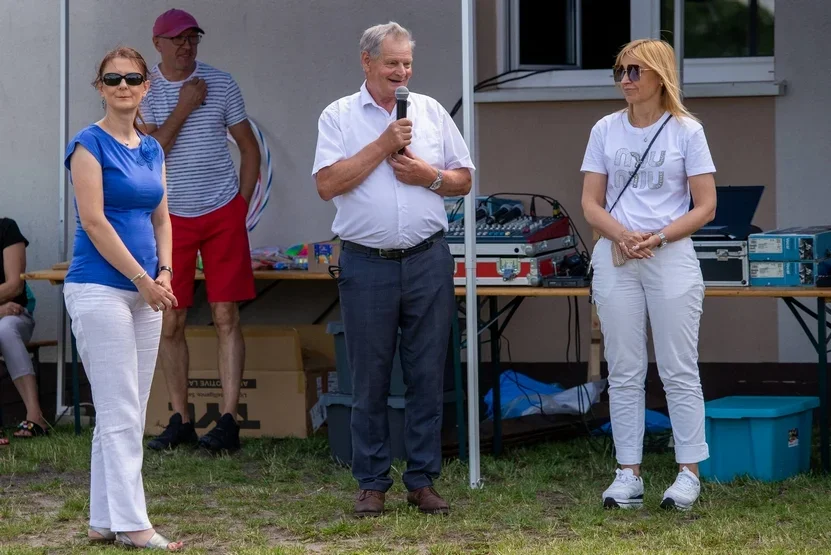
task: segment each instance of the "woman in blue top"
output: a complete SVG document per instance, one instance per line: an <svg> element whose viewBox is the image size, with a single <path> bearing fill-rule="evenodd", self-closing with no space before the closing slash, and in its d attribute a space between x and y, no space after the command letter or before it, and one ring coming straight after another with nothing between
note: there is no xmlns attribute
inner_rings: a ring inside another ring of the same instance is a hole
<svg viewBox="0 0 831 555"><path fill-rule="evenodd" d="M156 139L138 132L139 104L148 90L147 67L142 55L130 48L117 48L103 58L94 85L101 94L106 112L104 118L80 131L68 144L65 163L70 172L76 200L76 228L73 257L63 290L79 352L91 387L97 417L92 446L89 537L94 540L113 541L129 546L179 550L182 542L171 542L155 532L148 519L142 479L143 446L142 440L146 409L160 341L162 312L178 305L171 288L172 233L167 207L164 153Z"/></svg>

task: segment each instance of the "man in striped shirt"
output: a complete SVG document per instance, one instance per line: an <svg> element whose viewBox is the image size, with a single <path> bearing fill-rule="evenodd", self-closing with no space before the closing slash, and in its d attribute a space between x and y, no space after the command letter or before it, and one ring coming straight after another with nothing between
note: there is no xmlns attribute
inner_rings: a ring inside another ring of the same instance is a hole
<svg viewBox="0 0 831 555"><path fill-rule="evenodd" d="M256 297L246 225L248 205L255 188L260 166L259 146L248 122L240 89L231 75L196 60L197 48L204 33L192 15L174 8L159 16L153 28L153 42L162 59L150 72L150 89L140 107L146 131L159 141L165 152L167 175L167 193L173 233L173 291L179 301L178 310L165 312L159 356L167 383L173 414L165 431L147 445L156 450L174 448L180 444L197 444L213 452L239 449L239 428L236 417L244 359L244 343L240 327L238 303ZM218 364L223 393L221 415L214 429L198 439L187 405L189 355L184 334L188 307L192 305L197 252L201 255L206 281L206 290L218 338ZM227 143L226 130L236 140L240 153L240 174L238 178Z"/></svg>

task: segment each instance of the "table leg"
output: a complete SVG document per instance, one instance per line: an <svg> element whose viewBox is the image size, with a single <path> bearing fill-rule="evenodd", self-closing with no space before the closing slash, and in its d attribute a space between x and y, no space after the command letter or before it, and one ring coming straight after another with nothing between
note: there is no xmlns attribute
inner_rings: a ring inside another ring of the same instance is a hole
<svg viewBox="0 0 831 555"><path fill-rule="evenodd" d="M491 358L492 372L491 372L493 392L493 409L494 413L493 430L493 455L499 455L502 450L502 425L500 380L501 376L500 359L500 344L501 336L498 318L498 298L492 295L489 299L489 317L491 321L489 328L489 335L491 346Z"/></svg>
<svg viewBox="0 0 831 555"><path fill-rule="evenodd" d="M455 308L452 323L452 339L451 344L454 369L454 382L456 409L457 435L459 447L459 459L463 461L467 460L467 448L466 439L467 435L465 422L464 395L460 355L461 345L458 317L458 307Z"/></svg>
<svg viewBox="0 0 831 555"><path fill-rule="evenodd" d="M338 294L335 298L319 316L313 321L313 325L317 325L321 324L338 305L340 301Z"/></svg>
<svg viewBox="0 0 831 555"><path fill-rule="evenodd" d="M817 297L817 334L818 374L820 405L820 443L822 467L825 472L829 472L829 422L828 399L827 354L826 307L826 299L822 297Z"/></svg>
<svg viewBox="0 0 831 555"><path fill-rule="evenodd" d="M76 341L74 333L71 333L72 369L72 381L73 397L75 434L79 435L81 431L80 417L79 380L78 355Z"/></svg>

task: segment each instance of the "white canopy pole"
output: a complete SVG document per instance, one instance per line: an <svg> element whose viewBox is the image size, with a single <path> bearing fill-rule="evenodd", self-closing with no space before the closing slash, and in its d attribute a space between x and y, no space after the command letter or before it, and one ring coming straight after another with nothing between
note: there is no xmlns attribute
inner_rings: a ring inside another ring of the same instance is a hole
<svg viewBox="0 0 831 555"><path fill-rule="evenodd" d="M467 388L468 422L469 482L471 488L481 488L479 427L478 346L478 325L476 279L476 232L475 201L477 194L477 171L473 173L471 190L464 199L465 257L466 279L466 306L467 370L468 384ZM462 16L462 70L463 86L462 91L464 124L463 132L473 159L477 160L475 148L475 120L473 99L474 87L474 0L461 0Z"/></svg>
<svg viewBox="0 0 831 555"><path fill-rule="evenodd" d="M67 187L67 174L63 163L67 141L68 119L68 67L69 45L69 15L68 0L60 1L59 58L59 155L58 198L59 210L58 261L67 261L67 244L68 240L67 225L67 201L66 197ZM63 292L63 286L55 288L58 296L57 371L56 410L55 419L59 418L65 410L64 403L65 377L65 361L66 317L64 309Z"/></svg>
<svg viewBox="0 0 831 555"><path fill-rule="evenodd" d="M685 20L684 15L684 10L685 0L674 0L674 31L673 33L674 43L673 47L675 51L680 91L683 97L684 81L684 26Z"/></svg>

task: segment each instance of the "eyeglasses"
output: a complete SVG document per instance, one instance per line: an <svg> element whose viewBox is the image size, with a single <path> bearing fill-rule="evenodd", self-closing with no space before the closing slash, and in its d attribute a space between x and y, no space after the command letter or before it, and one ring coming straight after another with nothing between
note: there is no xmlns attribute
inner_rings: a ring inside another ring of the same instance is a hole
<svg viewBox="0 0 831 555"><path fill-rule="evenodd" d="M128 86L138 86L144 83L145 79L144 75L137 73L129 73L125 75L114 73L107 73L102 76L102 80L105 85L112 87L119 86L123 78Z"/></svg>
<svg viewBox="0 0 831 555"><path fill-rule="evenodd" d="M165 38L171 41L173 45L178 46L183 46L187 41L192 45L198 45L201 41L202 36L197 34L197 35L182 36L170 37L160 37Z"/></svg>
<svg viewBox="0 0 831 555"><path fill-rule="evenodd" d="M613 71L614 81L617 82L621 82L625 73L628 75L630 81L635 82L639 81L642 72L651 70L648 68L644 68L638 65L630 65L626 66L616 66Z"/></svg>

